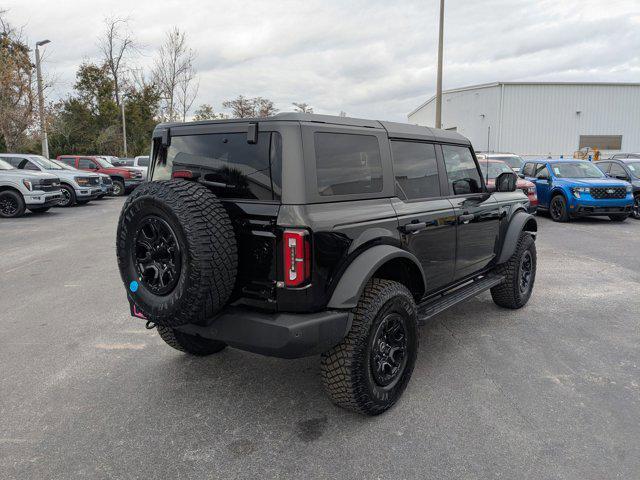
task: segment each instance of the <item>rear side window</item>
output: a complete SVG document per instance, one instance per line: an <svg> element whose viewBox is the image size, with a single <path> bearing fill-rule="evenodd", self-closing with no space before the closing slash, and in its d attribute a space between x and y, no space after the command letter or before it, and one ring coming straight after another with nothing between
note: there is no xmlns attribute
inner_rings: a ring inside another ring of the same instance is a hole
<svg viewBox="0 0 640 480"><path fill-rule="evenodd" d="M75 158L71 158L67 157L68 158L63 157L59 159L59 161L65 164L70 166L75 167Z"/></svg>
<svg viewBox="0 0 640 480"><path fill-rule="evenodd" d="M202 180L220 197L259 200L269 200L278 199L280 195L275 195L271 175L271 156L282 154L276 148L272 148L272 138L280 134L260 131L257 143L253 144L247 143L247 132L237 133L219 133L171 137L171 142L166 155L166 161L156 164L153 170L153 180L169 179L175 170L192 170L200 172ZM281 166L281 161L273 162Z"/></svg>
<svg viewBox="0 0 640 480"><path fill-rule="evenodd" d="M482 185L479 172L474 159L469 148L460 146L442 145L443 155L449 181L455 195L474 193L482 192Z"/></svg>
<svg viewBox="0 0 640 480"><path fill-rule="evenodd" d="M400 197L408 200L441 196L435 148L433 144L402 141L392 141L391 146L396 186Z"/></svg>
<svg viewBox="0 0 640 480"><path fill-rule="evenodd" d="M315 137L316 171L318 193L323 196L374 193L382 191L382 165L379 144L377 137L369 135L316 132Z"/></svg>
<svg viewBox="0 0 640 480"><path fill-rule="evenodd" d="M611 167L611 163L609 162L600 162L596 163L596 165L602 172L606 174L609 172L609 168Z"/></svg>
<svg viewBox="0 0 640 480"><path fill-rule="evenodd" d="M534 164L532 163L527 163L523 168L523 173L525 176L532 177L534 176Z"/></svg>
<svg viewBox="0 0 640 480"><path fill-rule="evenodd" d="M547 168L546 164L541 163L537 164L536 163L535 177L538 179L548 179L549 177L549 172Z"/></svg>

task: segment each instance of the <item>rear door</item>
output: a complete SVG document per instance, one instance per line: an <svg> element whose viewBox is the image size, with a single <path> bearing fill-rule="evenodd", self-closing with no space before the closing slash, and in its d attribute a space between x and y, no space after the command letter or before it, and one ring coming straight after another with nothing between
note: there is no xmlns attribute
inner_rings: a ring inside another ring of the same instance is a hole
<svg viewBox="0 0 640 480"><path fill-rule="evenodd" d="M500 210L498 203L492 194L487 192L477 163L470 147L459 145L449 145L443 144L440 149L446 170L450 200L453 206L457 225L457 245L455 273L454 278L459 279L480 271L489 264L496 255L499 235Z"/></svg>
<svg viewBox="0 0 640 480"><path fill-rule="evenodd" d="M456 223L453 206L443 193L435 145L431 143L403 140L390 140L397 198L391 203L397 212L402 241L406 248L420 260L425 273L427 284L427 293L448 284L453 280L455 264Z"/></svg>

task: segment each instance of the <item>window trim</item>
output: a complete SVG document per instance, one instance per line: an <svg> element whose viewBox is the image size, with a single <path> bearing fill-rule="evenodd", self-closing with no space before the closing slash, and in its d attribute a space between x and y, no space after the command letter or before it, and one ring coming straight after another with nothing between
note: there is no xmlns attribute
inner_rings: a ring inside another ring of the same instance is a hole
<svg viewBox="0 0 640 480"><path fill-rule="evenodd" d="M487 186L474 150L471 145L446 142L438 142L443 168L443 178L447 185L447 190L449 194L447 198L456 198L464 196L485 195L488 193ZM449 181L448 173L446 169L446 164L444 160L444 152L442 147L446 145L466 148L470 151L480 178L481 190L480 192L476 192L465 194L454 194L452 182Z"/></svg>

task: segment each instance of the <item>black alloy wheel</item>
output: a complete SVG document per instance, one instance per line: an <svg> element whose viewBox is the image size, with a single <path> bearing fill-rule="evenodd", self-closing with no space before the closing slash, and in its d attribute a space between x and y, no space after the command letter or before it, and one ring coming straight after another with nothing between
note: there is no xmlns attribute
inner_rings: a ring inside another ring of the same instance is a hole
<svg viewBox="0 0 640 480"><path fill-rule="evenodd" d="M20 209L20 205L18 200L15 196L7 194L0 196L0 215L8 218L12 217L17 216Z"/></svg>
<svg viewBox="0 0 640 480"><path fill-rule="evenodd" d="M634 197L634 203L632 213L632 217L635 219L640 219L640 194L639 194Z"/></svg>
<svg viewBox="0 0 640 480"><path fill-rule="evenodd" d="M532 282L531 282L533 270L533 261L531 252L527 249L522 256L520 263L519 272L519 285L520 293L523 294L527 293L530 288L531 288Z"/></svg>
<svg viewBox="0 0 640 480"><path fill-rule="evenodd" d="M151 292L156 295L165 295L172 291L178 282L182 265L181 250L174 231L166 221L157 216L152 215L147 217L140 222L135 237L135 247L133 251L133 259L139 281Z"/></svg>
<svg viewBox="0 0 640 480"><path fill-rule="evenodd" d="M565 222L569 220L567 212L567 208L565 198L561 195L557 195L552 198L549 211L553 221L560 222Z"/></svg>
<svg viewBox="0 0 640 480"><path fill-rule="evenodd" d="M392 312L385 317L378 326L373 339L370 358L370 367L375 382L382 387L393 387L401 377L407 364L407 332L404 318L396 312Z"/></svg>

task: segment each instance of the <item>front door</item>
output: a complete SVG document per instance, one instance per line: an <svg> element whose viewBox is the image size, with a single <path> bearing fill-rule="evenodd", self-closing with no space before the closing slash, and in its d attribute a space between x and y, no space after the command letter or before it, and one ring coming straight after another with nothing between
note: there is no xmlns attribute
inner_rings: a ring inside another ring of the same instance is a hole
<svg viewBox="0 0 640 480"><path fill-rule="evenodd" d="M498 203L491 193L487 192L481 177L477 163L469 147L454 145L442 145L442 155L447 174L449 193L456 217L457 231L457 245L455 275L456 280L480 271L487 266L496 255L499 238L500 209Z"/></svg>
<svg viewBox="0 0 640 480"><path fill-rule="evenodd" d="M450 202L442 194L435 144L412 141L392 140L391 145L397 196L391 203L397 212L402 241L406 249L413 253L422 264L426 278L426 292L431 292L453 281L455 261L455 239L456 235L454 211Z"/></svg>

